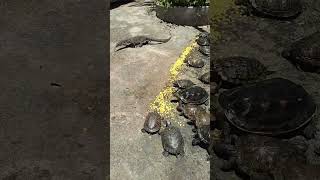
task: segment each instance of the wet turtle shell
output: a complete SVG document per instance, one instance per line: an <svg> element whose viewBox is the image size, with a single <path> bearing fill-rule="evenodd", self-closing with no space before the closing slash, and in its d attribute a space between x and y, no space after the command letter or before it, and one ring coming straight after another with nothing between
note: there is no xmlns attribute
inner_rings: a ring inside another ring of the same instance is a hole
<svg viewBox="0 0 320 180"><path fill-rule="evenodd" d="M205 65L205 61L200 58L190 58L187 60L187 64L192 67L197 68L201 68Z"/></svg>
<svg viewBox="0 0 320 180"><path fill-rule="evenodd" d="M256 59L252 58L237 56L232 56L234 57L229 57L225 58L217 59L215 63L214 64L213 71L215 76L212 78L218 81L222 81L235 85L240 85L250 83L257 82L266 78L266 76L274 72L272 71L268 71L266 67Z"/></svg>
<svg viewBox="0 0 320 180"><path fill-rule="evenodd" d="M203 32L199 34L197 39L196 40L197 44L200 46L208 46L210 44L209 33L207 32Z"/></svg>
<svg viewBox="0 0 320 180"><path fill-rule="evenodd" d="M221 93L218 99L218 101L228 121L234 126L243 131L259 134L268 135L278 135L288 133L298 129L310 122L316 111L317 107L310 95L305 90L302 86L296 84L286 79L280 78L274 78L259 82L255 84L248 85L232 89Z"/></svg>
<svg viewBox="0 0 320 180"><path fill-rule="evenodd" d="M228 170L235 169L237 173L248 178L245 179L270 179L270 175L276 179L282 179L283 174L280 172L284 169L281 169L285 167L293 168L293 166L298 166L302 165L307 164L306 158L303 151L299 148L293 144L287 141L283 141L277 138L263 136L249 135L239 137L236 141L235 145L227 144L218 144L214 146L215 151L217 155L227 160L220 164L220 168L224 170Z"/></svg>
<svg viewBox="0 0 320 180"><path fill-rule="evenodd" d="M259 16L271 17L272 18L283 19L294 18L298 16L302 11L302 4L300 0L238 0L237 4L241 4L246 5L249 7L251 12Z"/></svg>
<svg viewBox="0 0 320 180"><path fill-rule="evenodd" d="M195 85L191 80L185 79L181 79L176 81L173 83L173 86L180 89L184 89L192 86Z"/></svg>
<svg viewBox="0 0 320 180"><path fill-rule="evenodd" d="M199 52L206 56L210 56L210 46L200 46L198 50L199 50Z"/></svg>
<svg viewBox="0 0 320 180"><path fill-rule="evenodd" d="M209 95L205 89L201 87L197 86L194 86L178 91L174 94L178 99L182 101L182 103L189 104L194 104L199 105L204 103L208 100L209 96Z"/></svg>
<svg viewBox="0 0 320 180"><path fill-rule="evenodd" d="M160 130L161 126L162 117L157 113L153 112L151 112L146 116L146 120L145 120L143 129L140 130L144 133L148 133L152 134L156 133Z"/></svg>
<svg viewBox="0 0 320 180"><path fill-rule="evenodd" d="M205 72L207 73L202 74L199 78L200 81L206 84L209 84L210 82L210 72Z"/></svg>
<svg viewBox="0 0 320 180"><path fill-rule="evenodd" d="M164 156L168 156L170 154L174 155L178 157L180 154L180 156L184 156L184 140L179 128L171 125L169 122L167 122L166 127L160 134L161 136L162 145L164 150L163 153Z"/></svg>
<svg viewBox="0 0 320 180"><path fill-rule="evenodd" d="M303 70L305 71L314 72L320 73L320 31L318 31L297 41L293 43L290 47L286 49L282 52L282 56L290 61L295 64Z"/></svg>

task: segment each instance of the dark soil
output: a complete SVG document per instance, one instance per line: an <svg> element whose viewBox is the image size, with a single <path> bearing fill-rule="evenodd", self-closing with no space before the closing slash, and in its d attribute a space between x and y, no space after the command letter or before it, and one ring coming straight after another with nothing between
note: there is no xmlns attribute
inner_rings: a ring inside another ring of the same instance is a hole
<svg viewBox="0 0 320 180"><path fill-rule="evenodd" d="M281 57L280 52L293 42L314 32L320 28L320 2L316 0L304 0L304 12L292 20L278 20L253 16L237 15L230 14L229 18L231 22L219 23L217 29L221 35L221 39L215 42L212 48L211 55L211 62L218 58L236 55L257 58L271 70L278 72L268 77L268 78L279 77L285 78L303 86L311 95L318 106L320 103L320 74L304 72L299 70L287 60ZM212 179L238 179L233 172L228 173L222 172L215 166L215 160L214 160L211 167ZM309 141L310 146L307 152L307 156L310 163L316 164L320 164L320 157L315 155L314 151L313 151L315 144L319 143L320 139L318 137ZM320 123L319 118L315 118L318 128L320 127Z"/></svg>
<svg viewBox="0 0 320 180"><path fill-rule="evenodd" d="M95 179L106 179L107 149L107 124L106 119L108 110L107 105L107 68L106 49L108 49L107 27L105 1L78 1L74 0L68 1L10 1L6 0L1 2L0 19L0 43L1 51L0 80L1 84L0 109L1 124L0 128L0 179L9 180L66 179L84 180Z"/></svg>

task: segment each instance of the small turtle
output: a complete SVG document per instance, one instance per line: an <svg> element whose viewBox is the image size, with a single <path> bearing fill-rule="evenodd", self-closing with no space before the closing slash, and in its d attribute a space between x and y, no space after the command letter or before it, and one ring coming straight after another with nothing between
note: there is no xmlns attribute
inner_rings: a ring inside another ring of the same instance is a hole
<svg viewBox="0 0 320 180"><path fill-rule="evenodd" d="M276 0L236 0L235 4L239 5L243 5L247 6L247 11L245 11L249 14L254 14L258 16L274 18L279 19L291 19L297 17L302 11L302 5L301 0L280 0L282 1Z"/></svg>
<svg viewBox="0 0 320 180"><path fill-rule="evenodd" d="M252 83L257 82L265 79L269 75L275 72L273 71L268 71L266 67L261 63L257 59L239 56L234 56L230 57L218 59L214 63L212 80L218 83L217 90L222 86L228 87L232 87Z"/></svg>
<svg viewBox="0 0 320 180"><path fill-rule="evenodd" d="M288 167L292 168L296 165L303 165L307 164L306 158L304 154L305 147L302 149L290 141L283 141L279 139L271 137L253 135L240 136L233 144L228 144L220 143L213 146L215 153L224 160L220 161L219 165L222 170L226 171L234 169L236 173L245 179L267 180L282 179L284 174L282 173L283 167Z"/></svg>
<svg viewBox="0 0 320 180"><path fill-rule="evenodd" d="M210 82L210 72L205 72L207 73L202 74L199 78L200 81L206 84L209 84Z"/></svg>
<svg viewBox="0 0 320 180"><path fill-rule="evenodd" d="M189 58L187 61L188 66L196 68L201 68L205 65L205 61L200 58Z"/></svg>
<svg viewBox="0 0 320 180"><path fill-rule="evenodd" d="M185 79L181 79L176 81L173 83L174 88L175 87L181 89L185 89L190 87L194 85L195 85L191 80Z"/></svg>
<svg viewBox="0 0 320 180"><path fill-rule="evenodd" d="M200 46L198 50L199 52L206 56L210 56L210 46Z"/></svg>
<svg viewBox="0 0 320 180"><path fill-rule="evenodd" d="M293 43L290 47L286 49L282 52L282 56L290 61L298 67L296 68L306 71L311 72L315 72L320 73L320 31L318 31L297 41Z"/></svg>
<svg viewBox="0 0 320 180"><path fill-rule="evenodd" d="M177 111L178 111L180 116L184 116L188 119L192 121L195 120L196 111L202 110L203 108L201 106L192 104L185 104L181 102L179 102L179 105L177 107Z"/></svg>
<svg viewBox="0 0 320 180"><path fill-rule="evenodd" d="M204 103L208 103L209 94L207 92L204 88L197 86L192 86L190 87L185 89L179 90L173 94L174 96L173 100L177 100L182 102L180 103L200 105Z"/></svg>
<svg viewBox="0 0 320 180"><path fill-rule="evenodd" d="M317 130L313 120L311 121L316 113L317 107L312 98L305 90L302 86L296 84L286 79L280 78L274 78L266 80L257 83L236 88L221 93L218 99L219 104L222 109L222 113L229 123L233 126L242 131L252 133L271 136L275 136L289 134L300 129L304 131L303 134L308 138L313 138ZM219 116L222 122L223 116Z"/></svg>
<svg viewBox="0 0 320 180"><path fill-rule="evenodd" d="M184 156L184 140L179 128L176 127L171 125L171 123L167 121L165 121L166 125L166 128L161 132L160 132L163 149L164 149L163 154L166 158L169 154L175 155L178 159L179 158Z"/></svg>
<svg viewBox="0 0 320 180"><path fill-rule="evenodd" d="M198 36L198 39L197 37L196 41L199 46L206 46L210 45L209 33L207 32L201 32Z"/></svg>
<svg viewBox="0 0 320 180"><path fill-rule="evenodd" d="M197 130L195 136L193 138L192 142L192 146L200 145L204 145L204 146L206 149L210 142L210 125L204 125L202 126L197 128Z"/></svg>
<svg viewBox="0 0 320 180"><path fill-rule="evenodd" d="M161 128L161 124L162 118L158 113L154 112L150 112L146 117L146 118L143 129L140 130L144 133L154 134L158 132L159 132L160 128Z"/></svg>

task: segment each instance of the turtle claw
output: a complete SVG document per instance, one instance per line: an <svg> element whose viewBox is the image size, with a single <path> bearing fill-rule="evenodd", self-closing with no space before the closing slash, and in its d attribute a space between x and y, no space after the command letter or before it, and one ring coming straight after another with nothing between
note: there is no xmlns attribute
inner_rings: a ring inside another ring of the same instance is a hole
<svg viewBox="0 0 320 180"><path fill-rule="evenodd" d="M145 129L141 129L141 131L142 133L146 133L146 130Z"/></svg>

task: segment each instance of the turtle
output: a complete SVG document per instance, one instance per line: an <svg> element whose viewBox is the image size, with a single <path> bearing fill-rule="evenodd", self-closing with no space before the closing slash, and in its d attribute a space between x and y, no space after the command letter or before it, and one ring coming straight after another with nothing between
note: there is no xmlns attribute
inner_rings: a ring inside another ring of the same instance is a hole
<svg viewBox="0 0 320 180"><path fill-rule="evenodd" d="M270 136L279 136L301 134L310 139L314 137L317 131L315 124L315 122L311 120L314 119L317 109L316 105L312 98L303 87L287 79L279 78L272 78L253 84L246 85L222 92L218 98L219 110L217 110L217 121L222 122L223 123L217 123L217 127L222 124L226 126L230 125L236 129L244 132ZM224 123L226 121L229 123Z"/></svg>
<svg viewBox="0 0 320 180"><path fill-rule="evenodd" d="M210 72L205 72L205 73L201 75L198 79L205 84L209 84L210 82Z"/></svg>
<svg viewBox="0 0 320 180"><path fill-rule="evenodd" d="M233 56L229 57L217 59L214 63L214 67L212 69L212 81L218 84L216 91L221 87L227 88L231 88L242 85L247 84L258 82L265 79L269 75L275 73L275 71L270 71L258 60L254 58L239 56Z"/></svg>
<svg viewBox="0 0 320 180"><path fill-rule="evenodd" d="M210 46L200 46L198 49L198 51L202 54L206 56L210 56Z"/></svg>
<svg viewBox="0 0 320 180"><path fill-rule="evenodd" d="M201 68L205 65L205 61L200 58L189 58L187 61L188 66L196 68Z"/></svg>
<svg viewBox="0 0 320 180"><path fill-rule="evenodd" d="M179 128L172 125L171 124L169 121L165 121L166 128L161 132L160 132L163 149L164 149L163 154L166 157L170 155L170 154L174 155L178 158L180 158L184 156L184 140Z"/></svg>
<svg viewBox="0 0 320 180"><path fill-rule="evenodd" d="M172 101L176 101L177 99L180 103L189 104L193 104L198 105L206 103L208 103L209 94L208 93L205 89L199 86L191 86L191 87L184 89L176 91L173 95L174 95Z"/></svg>
<svg viewBox="0 0 320 180"><path fill-rule="evenodd" d="M290 45L290 47L284 49L281 54L284 58L292 62L298 69L309 72L313 72L320 73L320 31L317 31L301 39L296 41Z"/></svg>
<svg viewBox="0 0 320 180"><path fill-rule="evenodd" d="M187 88L195 85L191 80L185 79L181 79L179 80L175 80L177 81L173 82L173 86L179 89L185 89Z"/></svg>
<svg viewBox="0 0 320 180"><path fill-rule="evenodd" d="M140 130L144 133L146 133L153 134L158 133L161 128L161 124L162 118L158 113L154 112L149 112L144 123L144 127Z"/></svg>
<svg viewBox="0 0 320 180"><path fill-rule="evenodd" d="M295 18L300 14L302 13L303 9L302 5L301 0L280 0L282 1L276 0L236 0L235 4L239 5L243 5L247 7L244 9L247 14L251 14L256 15L262 17L272 18L281 20L286 20Z"/></svg>
<svg viewBox="0 0 320 180"><path fill-rule="evenodd" d="M288 179L283 177L283 168L304 165L308 164L304 154L307 148L307 143L298 139L290 139L285 141L278 138L249 134L238 137L233 144L229 143L219 143L212 146L214 151L221 160L217 162L218 166L225 171L235 170L237 174L245 179L260 180L269 180ZM302 146L297 146L298 144Z"/></svg>
<svg viewBox="0 0 320 180"><path fill-rule="evenodd" d="M198 39L197 37L196 41L199 46L208 46L210 44L210 40L209 35L211 35L207 32L201 32L200 34L199 32Z"/></svg>
<svg viewBox="0 0 320 180"><path fill-rule="evenodd" d="M196 130L196 133L193 138L192 142L192 146L203 145L206 149L210 142L210 124L208 125L204 125L200 127L199 126Z"/></svg>

